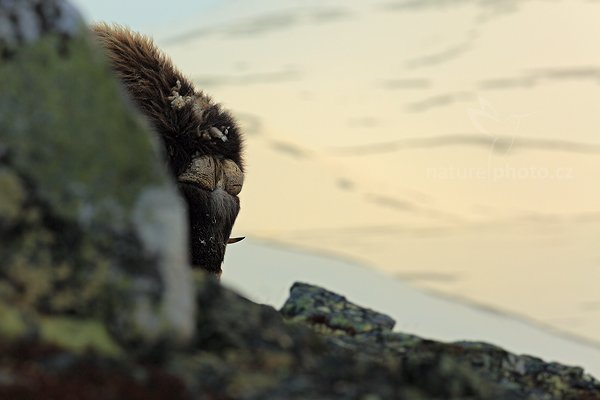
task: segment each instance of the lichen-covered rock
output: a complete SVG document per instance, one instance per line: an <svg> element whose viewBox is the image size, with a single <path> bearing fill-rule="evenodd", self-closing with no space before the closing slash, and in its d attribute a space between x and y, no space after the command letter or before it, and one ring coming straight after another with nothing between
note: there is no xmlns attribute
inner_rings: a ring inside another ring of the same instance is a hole
<svg viewBox="0 0 600 400"><path fill-rule="evenodd" d="M387 315L375 311L360 307L348 301L342 296L305 283L295 283L290 291L290 297L281 309L281 313L287 318L300 322L307 322L317 327L352 335L373 332L391 331L396 322Z"/></svg>
<svg viewBox="0 0 600 400"><path fill-rule="evenodd" d="M80 399L125 398L222 399L334 399L493 400L600 400L600 384L578 368L567 367L524 356L516 356L494 346L481 343L440 343L383 330L343 335L335 330L321 329L316 334L307 322L291 321L285 322L279 313L271 307L255 304L221 286L214 280L198 275L196 282L198 289L196 299L200 308L194 342L186 350L174 350L150 364L124 359L111 359L96 352L80 354L33 339L6 346L0 340L0 374L0 397L15 398L62 398L67 393ZM313 286L311 292L327 292ZM339 304L341 310L347 305Z"/></svg>
<svg viewBox="0 0 600 400"><path fill-rule="evenodd" d="M0 302L28 310L35 330L44 332L42 319L52 315L72 318L74 323L83 317L97 319L97 327L108 331L119 343L147 347L157 343L184 341L192 335L194 306L190 274L185 255L185 212L175 188L163 167L155 145L144 121L128 104L101 53L97 50L77 12L63 0L0 0L0 103Z"/></svg>
<svg viewBox="0 0 600 400"><path fill-rule="evenodd" d="M459 392L452 393L451 389L463 386L462 393L471 391L473 398L482 398L482 392L495 398L501 394L511 399L528 399L533 400L554 399L559 400L600 399L600 382L578 367L570 367L555 363L547 363L537 358L512 354L491 344L475 342L441 343L383 329L359 331L353 330L340 330L347 333L340 335L335 313L326 310L353 310L354 326L373 325L373 312L350 303L343 297L319 287L297 283L292 287L290 297L283 306L282 313L293 321L302 321L324 336L331 345L351 350L364 357L388 357L405 366L404 372L418 383L419 388L428 387L431 393L441 390L446 398L454 398ZM378 316L378 320L386 319Z"/></svg>
<svg viewBox="0 0 600 400"><path fill-rule="evenodd" d="M357 315L384 321L382 329L369 329L342 335L338 330L323 330L333 334L316 335L302 320L284 321L279 313L271 307L255 304L224 288L215 282L199 276L197 297L199 312L196 337L191 351L174 354L168 364L168 371L174 375L182 377L196 399L213 398L236 399L416 399L510 399L503 390L486 381L466 365L443 354L402 357L395 351L387 351L376 343L364 342L371 347L365 351L357 349L364 343L360 341L353 342L357 337L374 338L375 332L388 333L391 322L387 317L349 303L341 296L313 287L305 287L314 293L320 292L330 299L338 299L338 303L329 305L339 310L352 310L354 322L361 326L369 325ZM305 311L310 312L310 307L305 305Z"/></svg>

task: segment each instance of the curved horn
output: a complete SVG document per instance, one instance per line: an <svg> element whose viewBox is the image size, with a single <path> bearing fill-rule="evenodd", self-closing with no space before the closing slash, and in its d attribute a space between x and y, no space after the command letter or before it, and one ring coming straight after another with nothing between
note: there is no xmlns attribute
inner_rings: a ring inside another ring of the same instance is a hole
<svg viewBox="0 0 600 400"><path fill-rule="evenodd" d="M213 191L216 187L216 165L214 159L209 156L204 156L193 159L191 163L185 171L178 177L178 181L181 182L194 183L207 190Z"/></svg>

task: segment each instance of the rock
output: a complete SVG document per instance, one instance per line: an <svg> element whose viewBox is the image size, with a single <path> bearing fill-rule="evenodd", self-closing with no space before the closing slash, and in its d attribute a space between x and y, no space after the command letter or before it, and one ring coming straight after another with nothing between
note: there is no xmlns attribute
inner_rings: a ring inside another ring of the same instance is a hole
<svg viewBox="0 0 600 400"><path fill-rule="evenodd" d="M73 325L84 318L99 330L98 334L115 340L121 345L148 347L165 342L182 342L191 337L194 317L193 289L185 255L186 224L184 207L167 173L145 122L129 105L100 52L95 47L82 21L75 10L63 0L1 0L0 5L0 92L0 258L0 300L7 308L16 303L36 315L38 333L46 332L41 316L54 315L70 319Z"/></svg>
<svg viewBox="0 0 600 400"><path fill-rule="evenodd" d="M509 399L504 392L480 377L477 373L450 357L428 353L403 359L400 348L384 349L377 335L389 334L391 320L381 314L361 308L348 302L343 297L318 288L296 283L293 290L305 289L305 293L316 293L323 296L311 303L322 306L321 299L329 299L329 306L352 316L352 323L359 327L368 327L367 320L361 320L359 315L385 322L377 328L372 327L361 332L338 330L318 330L326 335L315 334L302 319L284 321L280 313L268 306L254 304L212 281L200 278L198 282L198 307L197 336L191 351L173 355L167 370L174 375L182 377L196 398L275 399L360 399L364 398L459 399ZM311 315L314 311L306 303L311 301L307 297L296 296L304 305L294 305ZM330 316L335 320L336 316L333 311ZM362 346L370 347L365 352Z"/></svg>
<svg viewBox="0 0 600 400"><path fill-rule="evenodd" d="M384 330L341 335L339 331L318 329L319 333L314 332L306 322L284 320L274 308L253 303L199 274L196 279L199 310L195 339L187 350L173 349L167 357L150 366L130 360L112 359L97 353L87 353L83 355L35 341L14 344L6 349L1 347L0 372L7 371L0 381L0 398L60 398L68 388L70 394L85 400L109 397L115 399L159 398L188 399L222 398L227 399L424 399L461 399L526 400L600 399L600 383L577 368L566 367L525 356L516 356L494 346L480 343L438 343ZM342 297L313 286L309 291L341 300L335 307L341 309L359 306L346 304ZM368 310L361 309L362 315L369 315ZM25 392L29 397L17 396Z"/></svg>
<svg viewBox="0 0 600 400"><path fill-rule="evenodd" d="M283 306L282 313L293 321L301 321L310 325L332 344L372 358L391 357L404 366L403 372L409 382L417 383L419 389L428 389L427 396L433 395L442 398L453 398L468 395L475 399L502 396L511 399L600 399L600 381L585 373L581 368L565 366L557 363L547 363L537 358L512 354L498 347L486 343L470 342L444 343L421 339L415 336L392 332L388 329L375 329L360 331L342 329L346 334L340 335L340 329L327 321L335 321L336 313L326 310L353 310L353 326L372 326L374 318L385 321L385 316L349 303L344 297L315 286L297 283L292 287L290 297Z"/></svg>
<svg viewBox="0 0 600 400"><path fill-rule="evenodd" d="M386 315L360 307L347 301L344 297L318 287L302 283L295 283L290 291L290 297L280 312L287 318L300 322L308 322L314 326L340 333L353 335L374 332L391 331L396 322Z"/></svg>

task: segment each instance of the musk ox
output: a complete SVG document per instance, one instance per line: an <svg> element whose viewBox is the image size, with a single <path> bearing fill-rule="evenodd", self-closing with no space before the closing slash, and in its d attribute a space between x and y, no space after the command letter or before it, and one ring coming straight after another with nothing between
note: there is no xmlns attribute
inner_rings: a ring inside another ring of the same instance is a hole
<svg viewBox="0 0 600 400"><path fill-rule="evenodd" d="M174 67L170 59L156 47L150 38L117 25L96 24L91 29L106 52L112 68L137 107L148 119L152 127L162 142L171 172L176 180L180 192L188 205L190 260L192 265L220 276L226 245L241 240L229 238L240 207L238 195L244 181L244 166L242 158L243 143L240 129L231 115L201 91L195 89L190 81Z"/></svg>

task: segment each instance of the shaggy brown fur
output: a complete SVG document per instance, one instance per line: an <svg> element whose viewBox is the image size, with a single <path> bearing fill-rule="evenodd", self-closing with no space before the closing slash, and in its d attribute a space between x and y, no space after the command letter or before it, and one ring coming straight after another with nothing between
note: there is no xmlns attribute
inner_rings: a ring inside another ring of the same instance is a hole
<svg viewBox="0 0 600 400"><path fill-rule="evenodd" d="M136 104L149 119L152 125L163 141L173 175L176 179L185 171L194 157L209 155L222 159L232 159L243 171L242 154L242 138L238 126L231 116L201 91L195 91L190 81L174 67L169 59L154 44L150 38L116 25L97 24L91 28L106 51L113 68ZM199 265L212 272L219 273L229 235L239 209L239 199L221 191L218 195L188 183L179 183L179 189L189 205L191 261L193 265Z"/></svg>
<svg viewBox="0 0 600 400"><path fill-rule="evenodd" d="M134 100L149 119L164 141L167 151L171 158L173 172L177 177L189 163L194 153L221 155L234 161L243 169L241 136L236 123L229 113L224 111L201 91L196 92L188 79L174 67L172 63L154 44L150 38L117 25L98 24L93 26L93 30L106 50L114 69ZM176 87L178 80L181 84L180 95L185 96L197 96L199 101L205 105L206 110L201 121L195 114L190 103L179 110L174 110L171 104L172 89ZM196 132L209 129L211 127L229 127L228 140L205 141Z"/></svg>

